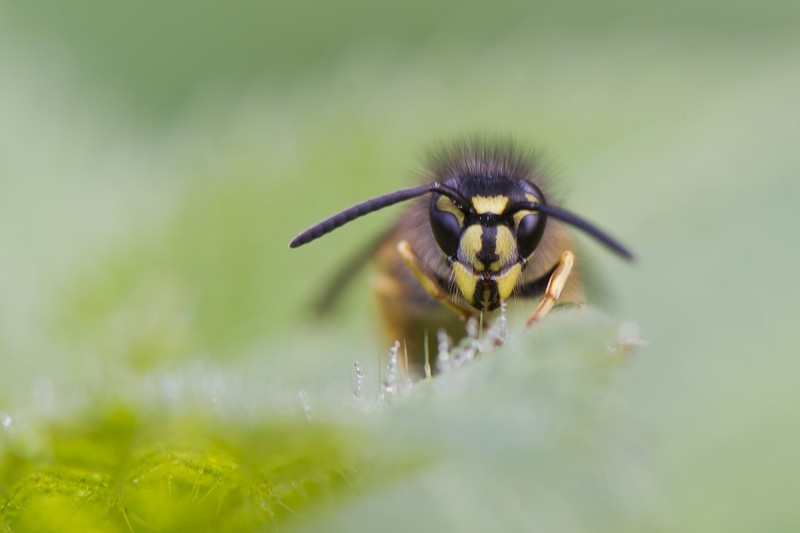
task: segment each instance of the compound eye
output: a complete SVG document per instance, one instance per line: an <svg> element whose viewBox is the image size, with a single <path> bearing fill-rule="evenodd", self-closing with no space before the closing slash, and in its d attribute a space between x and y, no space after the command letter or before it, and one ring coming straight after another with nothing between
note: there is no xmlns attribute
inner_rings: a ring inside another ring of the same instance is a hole
<svg viewBox="0 0 800 533"><path fill-rule="evenodd" d="M433 233L437 243L441 250L445 253L447 257L454 257L458 250L461 225L459 218L463 221L463 215L455 206L449 198L439 195L435 195L432 199L430 209L430 222Z"/></svg>
<svg viewBox="0 0 800 533"><path fill-rule="evenodd" d="M531 255L540 242L544 233L546 218L538 213L525 214L518 222L516 230L518 248L520 256L526 258Z"/></svg>

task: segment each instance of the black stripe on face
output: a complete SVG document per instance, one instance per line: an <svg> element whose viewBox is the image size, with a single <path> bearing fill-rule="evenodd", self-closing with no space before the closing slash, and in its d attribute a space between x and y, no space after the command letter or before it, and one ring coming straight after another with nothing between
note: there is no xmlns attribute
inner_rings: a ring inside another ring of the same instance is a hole
<svg viewBox="0 0 800 533"><path fill-rule="evenodd" d="M481 249L476 258L484 265L484 270L490 270L490 265L496 262L499 258L496 252L497 238L497 227L493 225L489 226L482 226L481 245Z"/></svg>

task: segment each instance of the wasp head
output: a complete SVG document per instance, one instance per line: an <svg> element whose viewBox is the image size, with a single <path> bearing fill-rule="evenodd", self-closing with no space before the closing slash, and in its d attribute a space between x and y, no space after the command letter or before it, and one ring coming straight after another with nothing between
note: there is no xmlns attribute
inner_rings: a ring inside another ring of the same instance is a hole
<svg viewBox="0 0 800 533"><path fill-rule="evenodd" d="M443 190L458 191L457 194L437 193L432 196L430 207L430 223L435 240L453 268L454 279L461 294L477 310L494 310L510 296L529 257L540 242L545 230L546 217L531 208L532 204L541 205L544 201L541 191L526 180L495 178L488 182L477 179L461 179L456 182L443 184Z"/></svg>

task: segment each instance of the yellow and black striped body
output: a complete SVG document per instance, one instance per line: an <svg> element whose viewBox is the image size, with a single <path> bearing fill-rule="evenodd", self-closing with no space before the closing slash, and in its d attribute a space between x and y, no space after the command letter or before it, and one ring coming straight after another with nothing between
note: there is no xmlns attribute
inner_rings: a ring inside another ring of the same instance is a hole
<svg viewBox="0 0 800 533"><path fill-rule="evenodd" d="M288 245L293 248L304 245L362 216L401 202L415 200L390 231L366 251L376 257L379 268L374 284L389 343L399 340L408 352L412 374L421 375L426 351L435 358L437 332L444 328L456 341L465 335L464 319L481 315L483 325L491 323L493 313L508 299L540 298L525 323L530 325L543 318L559 299L574 302L583 301L580 278L570 238L561 222L581 229L618 255L630 260L633 256L625 247L594 225L577 215L554 204L545 191L538 168L530 155L512 143L472 139L439 151L432 156L422 185L400 190L364 201L337 213L301 232ZM332 290L323 294L320 307L327 307L368 254L362 254L337 277Z"/></svg>
<svg viewBox="0 0 800 533"><path fill-rule="evenodd" d="M505 146L463 145L454 148L433 160L428 179L453 185L471 204L459 207L448 197L441 195L416 200L402 216L376 253L378 269L374 285L385 328L387 342L398 340L407 347L412 373L420 376L424 362L426 336L430 357L435 358L437 330L443 329L457 341L466 334L463 320L444 305L423 286L398 253L397 244L406 240L451 301L473 311L475 316L483 312L483 324L488 324L503 300L540 298L562 253L573 248L566 228L553 221L547 223L529 255L521 256L517 235L520 224L530 211L510 210L517 200L546 201L538 172L529 159ZM457 237L451 245L455 252L448 256L434 234L436 212L451 215ZM583 299L578 271L574 267L561 295L562 300L577 302Z"/></svg>

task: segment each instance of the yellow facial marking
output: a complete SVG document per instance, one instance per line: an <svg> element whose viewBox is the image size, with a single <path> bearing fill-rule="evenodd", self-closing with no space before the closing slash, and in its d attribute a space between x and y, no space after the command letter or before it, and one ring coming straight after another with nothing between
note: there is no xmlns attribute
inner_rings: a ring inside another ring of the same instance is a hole
<svg viewBox="0 0 800 533"><path fill-rule="evenodd" d="M533 203L540 203L540 200L534 195L530 194L526 194L525 196L527 200Z"/></svg>
<svg viewBox="0 0 800 533"><path fill-rule="evenodd" d="M500 263L497 267L491 270L496 271L504 266L516 260L517 252L517 243L515 238L508 226L500 225L496 230L495 253L500 260L492 264Z"/></svg>
<svg viewBox="0 0 800 533"><path fill-rule="evenodd" d="M496 196L488 197L477 195L472 197L472 204L477 214L493 213L494 214L502 214L507 206L509 200L507 196L500 195Z"/></svg>
<svg viewBox="0 0 800 533"><path fill-rule="evenodd" d="M534 214L534 212L532 211L526 210L522 210L514 213L513 218L515 227L518 228L519 225L523 218L528 215ZM529 196L531 195L526 195Z"/></svg>
<svg viewBox="0 0 800 533"><path fill-rule="evenodd" d="M453 214L457 218L459 226L463 226L464 219L464 215L456 206L451 199L447 197L442 195L437 199L436 204L436 208L440 211L447 212Z"/></svg>
<svg viewBox="0 0 800 533"><path fill-rule="evenodd" d="M463 234L459 245L461 256L469 263L475 266L476 269L482 270L484 265L477 260L477 256L480 252L482 248L482 241L483 229L480 225L477 224L467 227Z"/></svg>
<svg viewBox="0 0 800 533"><path fill-rule="evenodd" d="M458 262L453 262L453 269L456 282L463 296L468 302L472 302L476 287L477 279L468 269Z"/></svg>
<svg viewBox="0 0 800 533"><path fill-rule="evenodd" d="M499 296L501 301L507 300L510 296L522 270L521 266L518 262L510 268L503 274L494 278L497 283Z"/></svg>

